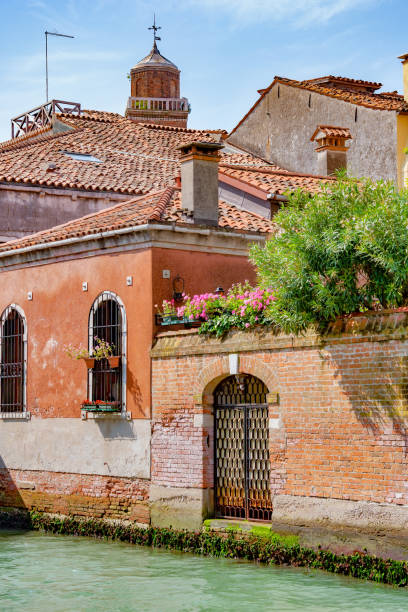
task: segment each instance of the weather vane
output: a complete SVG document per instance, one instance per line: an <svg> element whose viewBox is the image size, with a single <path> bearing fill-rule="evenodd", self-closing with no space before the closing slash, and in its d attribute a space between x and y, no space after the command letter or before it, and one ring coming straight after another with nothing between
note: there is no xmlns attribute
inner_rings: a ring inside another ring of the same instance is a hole
<svg viewBox="0 0 408 612"><path fill-rule="evenodd" d="M161 40L161 38L157 36L157 31L161 29L161 27L160 26L156 26L155 17L155 13L154 16L154 21L153 26L148 28L149 30L153 30L154 32L154 45L156 42Z"/></svg>

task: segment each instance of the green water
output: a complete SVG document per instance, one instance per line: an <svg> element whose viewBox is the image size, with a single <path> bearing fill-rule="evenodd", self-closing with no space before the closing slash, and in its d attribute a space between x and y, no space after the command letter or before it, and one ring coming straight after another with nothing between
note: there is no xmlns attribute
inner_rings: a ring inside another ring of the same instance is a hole
<svg viewBox="0 0 408 612"><path fill-rule="evenodd" d="M146 611L237 611L255 612L267 610L280 611L370 611L408 611L408 591L314 571L286 568L259 566L251 563L220 559L214 559L123 544L75 537L46 535L35 532L12 532L2 531L0 535L0 612L19 611L64 612L107 611L111 612Z"/></svg>

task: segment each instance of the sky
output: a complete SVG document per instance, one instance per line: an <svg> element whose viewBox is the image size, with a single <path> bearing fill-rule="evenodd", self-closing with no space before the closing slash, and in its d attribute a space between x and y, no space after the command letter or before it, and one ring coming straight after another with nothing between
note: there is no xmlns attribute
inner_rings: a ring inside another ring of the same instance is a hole
<svg viewBox="0 0 408 612"><path fill-rule="evenodd" d="M154 3L145 0L0 0L0 140L10 139L10 118L45 102L45 30L73 35L74 39L49 37L49 98L80 102L82 107L124 113L130 86L127 75L131 67L147 54L152 46L152 32L148 30L155 12L162 40L157 44L161 52L181 69L181 95L188 98L193 108L188 122L191 128L231 130L258 98L257 90L268 85L276 75L299 79L312 78L330 74L382 82L386 91L402 90L402 68L397 56L408 52L408 0L158 0Z"/></svg>

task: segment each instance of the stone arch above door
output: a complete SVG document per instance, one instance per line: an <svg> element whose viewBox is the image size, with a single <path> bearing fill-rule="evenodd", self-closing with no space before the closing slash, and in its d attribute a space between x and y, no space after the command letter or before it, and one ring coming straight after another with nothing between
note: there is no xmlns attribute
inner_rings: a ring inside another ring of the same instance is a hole
<svg viewBox="0 0 408 612"><path fill-rule="evenodd" d="M205 404L212 404L214 390L220 382L231 374L230 367L229 355L215 357L201 372L197 380L194 391L194 401L196 405ZM268 364L260 360L259 357L252 356L248 355L239 355L239 362L238 373L243 373L252 375L259 379L265 384L269 391L267 403L276 403L278 394L278 378L274 369Z"/></svg>

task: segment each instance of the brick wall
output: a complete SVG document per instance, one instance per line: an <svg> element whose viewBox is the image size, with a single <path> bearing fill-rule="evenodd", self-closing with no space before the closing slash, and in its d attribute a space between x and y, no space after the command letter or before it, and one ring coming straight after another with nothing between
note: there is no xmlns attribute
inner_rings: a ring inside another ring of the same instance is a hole
<svg viewBox="0 0 408 612"><path fill-rule="evenodd" d="M78 516L118 519L128 519L143 523L149 523L148 498L149 481L139 479L121 478L76 474L0 469L0 506L26 508L32 510Z"/></svg>
<svg viewBox="0 0 408 612"><path fill-rule="evenodd" d="M218 381L229 374L228 353L240 353L239 370L259 377L265 382L272 397L269 408L270 424L271 489L273 493L394 504L408 504L407 454L408 449L408 315L404 311L358 317L337 322L325 338L310 333L304 337L294 338L260 331L255 333L232 332L222 341L200 337L195 331L162 334L153 349L153 390L152 482L169 486L212 487L212 439L211 394ZM194 415L206 413L203 427L194 427ZM279 403L272 402L277 392Z"/></svg>
<svg viewBox="0 0 408 612"><path fill-rule="evenodd" d="M131 96L142 98L180 98L180 77L178 71L161 69L155 70L148 68L144 70L137 69L136 71L131 71Z"/></svg>

